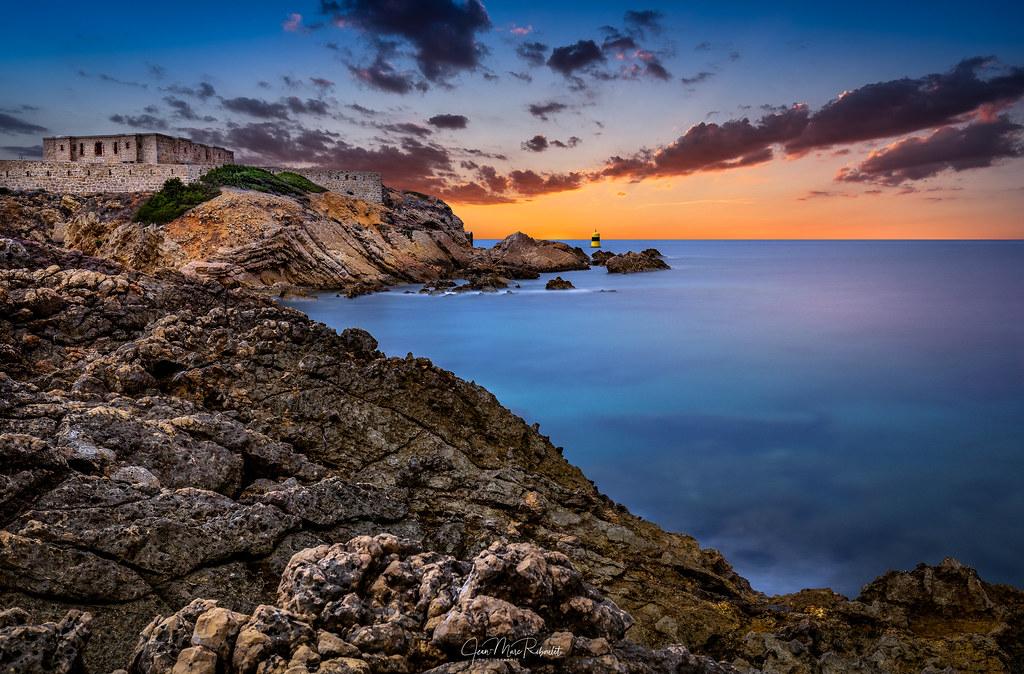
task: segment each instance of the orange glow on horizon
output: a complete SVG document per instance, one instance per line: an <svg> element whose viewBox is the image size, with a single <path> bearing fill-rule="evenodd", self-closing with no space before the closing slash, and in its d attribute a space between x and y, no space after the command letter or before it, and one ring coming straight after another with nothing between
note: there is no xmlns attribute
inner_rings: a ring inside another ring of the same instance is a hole
<svg viewBox="0 0 1024 674"><path fill-rule="evenodd" d="M710 173L632 183L617 180L593 183L574 191L555 193L516 203L489 205L451 203L454 210L477 239L498 239L517 231L547 239L588 239L595 228L607 239L1024 239L1024 190L982 186L927 188L908 194L892 188L871 194L863 185L828 184L817 192L800 186L809 177L807 162L776 162L744 171ZM831 177L835 170L814 168L813 178ZM999 191L1001 198L991 198Z"/></svg>

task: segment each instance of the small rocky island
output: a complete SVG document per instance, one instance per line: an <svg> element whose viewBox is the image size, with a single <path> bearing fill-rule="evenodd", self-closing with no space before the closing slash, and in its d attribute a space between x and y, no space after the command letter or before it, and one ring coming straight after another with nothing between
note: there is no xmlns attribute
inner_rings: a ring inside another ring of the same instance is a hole
<svg viewBox="0 0 1024 674"><path fill-rule="evenodd" d="M0 672L255 674L429 672L690 672L1018 672L1024 667L1024 591L985 582L955 560L884 574L851 599L823 588L770 598L758 592L716 551L683 534L667 532L604 496L547 438L482 388L419 357L386 357L372 336L354 327L338 333L267 296L286 287L332 288L416 281L444 291L455 278L491 287L497 279L586 267L583 251L515 236L493 251L474 251L448 205L434 198L386 189L380 206L328 192L289 197L233 187L162 226L136 223L133 215L148 195L64 195L35 192L0 195ZM529 657L471 661L485 637L533 640Z"/></svg>
<svg viewBox="0 0 1024 674"><path fill-rule="evenodd" d="M663 260L663 256L657 249L649 248L638 253L631 251L620 254L616 254L605 251L598 251L592 254L592 264L606 267L608 273L614 273L625 274L670 269L669 265Z"/></svg>

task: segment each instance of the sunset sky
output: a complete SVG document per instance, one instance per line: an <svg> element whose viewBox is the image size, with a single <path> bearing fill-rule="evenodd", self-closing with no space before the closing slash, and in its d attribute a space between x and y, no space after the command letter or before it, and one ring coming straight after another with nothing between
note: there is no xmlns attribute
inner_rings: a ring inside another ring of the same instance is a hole
<svg viewBox="0 0 1024 674"><path fill-rule="evenodd" d="M344 0L318 3L300 0L274 3L24 3L7 11L0 32L0 158L37 157L42 135L157 131L229 147L245 163L329 166L380 171L391 186L437 194L448 200L478 238L499 237L519 229L546 238L585 238L597 227L606 238L1023 238L1024 230L1024 3L874 3L572 2L445 0Z"/></svg>

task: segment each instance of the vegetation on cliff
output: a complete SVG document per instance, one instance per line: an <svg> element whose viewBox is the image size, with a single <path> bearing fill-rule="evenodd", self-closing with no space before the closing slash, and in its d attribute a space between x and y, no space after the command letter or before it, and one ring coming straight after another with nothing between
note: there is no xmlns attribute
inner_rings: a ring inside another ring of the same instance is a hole
<svg viewBox="0 0 1024 674"><path fill-rule="evenodd" d="M308 194L326 192L324 188L294 172L284 172L277 174L254 167L235 165L226 165L208 171L198 182L186 185L178 178L171 178L165 182L163 188L142 205L135 217L134 221L149 224L165 224L181 216L196 206L217 197L221 192L219 187L228 187L294 197L303 197Z"/></svg>
<svg viewBox="0 0 1024 674"><path fill-rule="evenodd" d="M166 181L162 189L156 193L140 207L134 218L136 222L151 224L165 224L179 217L192 208L219 195L220 190L203 182L186 185L178 178L171 178Z"/></svg>

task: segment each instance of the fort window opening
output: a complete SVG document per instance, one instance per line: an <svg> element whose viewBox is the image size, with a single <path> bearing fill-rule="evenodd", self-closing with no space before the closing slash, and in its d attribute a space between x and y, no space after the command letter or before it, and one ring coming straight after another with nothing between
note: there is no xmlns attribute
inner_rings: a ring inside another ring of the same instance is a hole
<svg viewBox="0 0 1024 674"><path fill-rule="evenodd" d="M125 144L125 148L126 150L130 149L130 142L126 141Z"/></svg>
<svg viewBox="0 0 1024 674"><path fill-rule="evenodd" d="M113 145L113 154L117 155L119 150L119 143L115 141Z"/></svg>
<svg viewBox="0 0 1024 674"><path fill-rule="evenodd" d="M83 143L79 143L79 148L78 153L80 156L84 156L84 145Z"/></svg>
<svg viewBox="0 0 1024 674"><path fill-rule="evenodd" d="M60 150L62 151L64 150L64 146L62 143L60 146Z"/></svg>
<svg viewBox="0 0 1024 674"><path fill-rule="evenodd" d="M94 156L102 156L103 152L103 142L96 142L94 145Z"/></svg>

